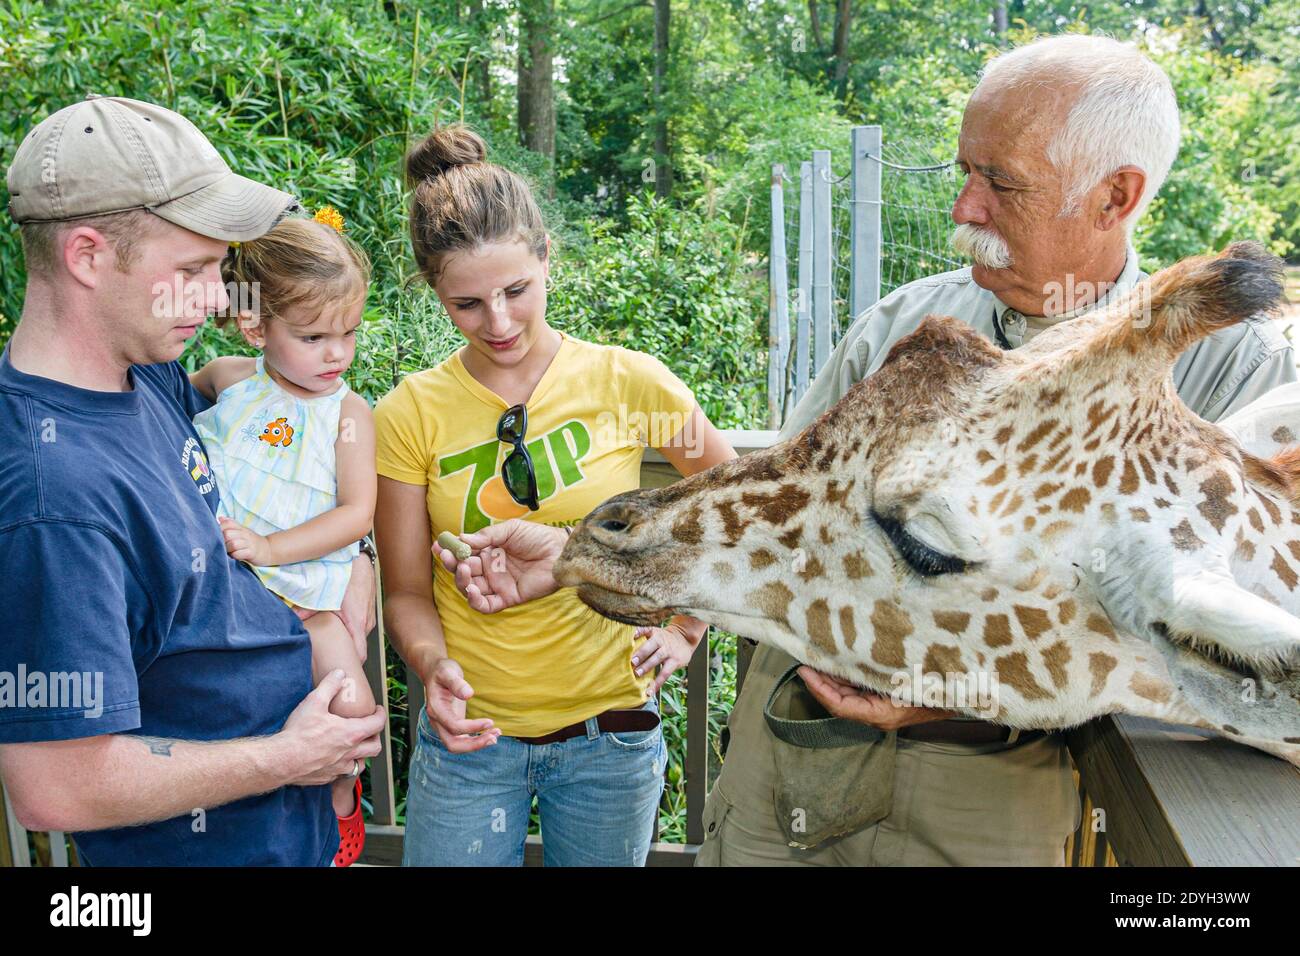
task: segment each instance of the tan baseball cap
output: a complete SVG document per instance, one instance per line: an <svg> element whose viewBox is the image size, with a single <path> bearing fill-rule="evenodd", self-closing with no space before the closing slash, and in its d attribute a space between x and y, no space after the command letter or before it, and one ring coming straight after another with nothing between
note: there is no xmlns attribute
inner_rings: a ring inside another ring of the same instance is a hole
<svg viewBox="0 0 1300 956"><path fill-rule="evenodd" d="M195 233L224 241L244 241L264 235L284 213L302 210L294 196L235 174L204 135L188 120L171 110L133 99L89 94L85 100L57 111L33 128L19 145L7 175L10 215L16 223L70 220L142 208Z"/></svg>

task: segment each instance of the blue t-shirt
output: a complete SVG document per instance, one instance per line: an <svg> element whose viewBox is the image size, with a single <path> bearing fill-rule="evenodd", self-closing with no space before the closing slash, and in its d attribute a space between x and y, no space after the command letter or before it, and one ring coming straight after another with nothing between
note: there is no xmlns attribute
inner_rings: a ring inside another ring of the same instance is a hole
<svg viewBox="0 0 1300 956"><path fill-rule="evenodd" d="M131 367L132 391L99 393L15 370L7 346L0 358L0 576L6 595L0 619L0 743L61 740L124 732L185 740L205 741L274 734L312 688L310 638L296 615L260 583L251 568L227 556L216 516L218 491L190 417L207 406L178 363ZM289 787L154 824L74 834L81 855L92 865L328 865L338 845L338 830L327 787Z"/></svg>

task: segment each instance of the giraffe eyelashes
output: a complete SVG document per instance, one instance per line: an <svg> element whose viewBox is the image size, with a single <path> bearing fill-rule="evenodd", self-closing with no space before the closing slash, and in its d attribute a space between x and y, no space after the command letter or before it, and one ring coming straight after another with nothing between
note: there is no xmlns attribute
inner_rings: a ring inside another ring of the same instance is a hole
<svg viewBox="0 0 1300 956"><path fill-rule="evenodd" d="M942 553L910 535L899 520L879 514L872 508L870 515L900 555L913 571L924 577L934 577L945 574L966 572L971 565L966 560Z"/></svg>

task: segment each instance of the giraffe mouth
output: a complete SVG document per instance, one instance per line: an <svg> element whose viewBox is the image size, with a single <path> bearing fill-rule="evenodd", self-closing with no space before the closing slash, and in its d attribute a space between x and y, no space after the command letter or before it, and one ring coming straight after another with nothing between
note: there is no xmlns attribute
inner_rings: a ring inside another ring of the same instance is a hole
<svg viewBox="0 0 1300 956"><path fill-rule="evenodd" d="M659 626L676 612L671 608L660 607L636 595L609 590L599 585L587 582L577 586L578 597L585 604L605 617L626 624L638 626Z"/></svg>

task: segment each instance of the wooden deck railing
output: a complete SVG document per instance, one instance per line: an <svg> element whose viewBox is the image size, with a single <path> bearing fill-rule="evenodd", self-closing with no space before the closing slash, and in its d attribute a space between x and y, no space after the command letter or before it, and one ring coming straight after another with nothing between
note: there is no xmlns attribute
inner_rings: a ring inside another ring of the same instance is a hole
<svg viewBox="0 0 1300 956"><path fill-rule="evenodd" d="M1066 862L1072 865L1300 865L1300 772L1280 760L1204 732L1125 717L1096 720L1066 733L1076 768L1084 822L1066 845ZM652 866L690 866L703 836L701 817L707 787L709 658L707 640L702 642L687 668L686 844L653 843L648 862ZM370 762L369 775L372 810L367 825L367 844L362 863L394 866L401 860L403 828L396 823L395 771L390 730L384 730L381 753ZM76 866L75 849L62 833L29 833L19 825L2 790L5 826L0 829L0 866ZM378 625L370 635L366 672L376 699L387 699L386 644L381 612ZM648 451L642 466L642 487L661 487L677 479L677 473L656 452ZM742 455L769 446L776 434L770 431L727 431L725 436ZM541 863L541 838L529 836L524 857L528 866ZM408 687L408 713L417 716L424 703L418 682ZM750 650L743 640L737 654L737 690L743 681ZM413 749L416 724L410 719L408 753Z"/></svg>

